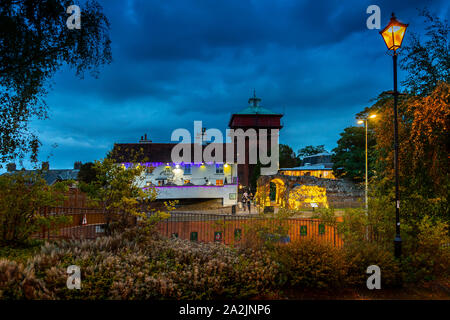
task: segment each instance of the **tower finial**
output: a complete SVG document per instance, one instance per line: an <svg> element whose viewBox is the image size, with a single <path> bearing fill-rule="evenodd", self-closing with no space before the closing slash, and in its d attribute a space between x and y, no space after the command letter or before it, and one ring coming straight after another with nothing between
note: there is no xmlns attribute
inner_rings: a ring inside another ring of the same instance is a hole
<svg viewBox="0 0 450 320"><path fill-rule="evenodd" d="M256 97L256 91L254 88L253 93L253 97L248 100L248 103L254 107L257 108L259 105L259 101L260 103L261 99Z"/></svg>

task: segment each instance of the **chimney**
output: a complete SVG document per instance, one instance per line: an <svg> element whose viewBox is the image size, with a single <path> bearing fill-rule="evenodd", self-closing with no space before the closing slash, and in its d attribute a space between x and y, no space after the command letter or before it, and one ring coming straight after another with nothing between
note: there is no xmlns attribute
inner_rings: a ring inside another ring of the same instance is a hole
<svg viewBox="0 0 450 320"><path fill-rule="evenodd" d="M141 140L138 142L143 143L151 143L152 141L147 138L147 134L145 132L144 136L141 136Z"/></svg>
<svg viewBox="0 0 450 320"><path fill-rule="evenodd" d="M81 161L77 161L74 163L74 167L72 167L76 170L80 170L82 165L82 162Z"/></svg>
<svg viewBox="0 0 450 320"><path fill-rule="evenodd" d="M8 163L6 167L8 172L12 172L16 171L16 164L14 163Z"/></svg>
<svg viewBox="0 0 450 320"><path fill-rule="evenodd" d="M49 169L49 163L47 160L46 162L42 162L42 170L44 171L48 171Z"/></svg>

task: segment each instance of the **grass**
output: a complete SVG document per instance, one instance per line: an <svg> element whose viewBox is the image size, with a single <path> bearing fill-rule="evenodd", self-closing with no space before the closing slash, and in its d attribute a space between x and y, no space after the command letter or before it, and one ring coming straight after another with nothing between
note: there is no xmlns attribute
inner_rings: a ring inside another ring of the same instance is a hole
<svg viewBox="0 0 450 320"><path fill-rule="evenodd" d="M40 240L32 240L25 244L18 245L14 246L0 246L0 258L4 258L10 260L15 260L13 261L24 263L36 253L44 242Z"/></svg>

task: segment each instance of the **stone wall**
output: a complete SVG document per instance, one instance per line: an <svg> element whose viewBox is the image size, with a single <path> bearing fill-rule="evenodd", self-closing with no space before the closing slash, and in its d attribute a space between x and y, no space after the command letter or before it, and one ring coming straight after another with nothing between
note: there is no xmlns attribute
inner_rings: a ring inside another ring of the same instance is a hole
<svg viewBox="0 0 450 320"><path fill-rule="evenodd" d="M278 175L262 176L258 179L258 186L266 185L275 179L279 184L280 180L286 187L285 195L289 194L289 191L296 187L301 185L322 187L326 189L326 194L329 206L336 208L345 208L362 207L364 203L364 189L360 186L348 181L340 179L329 179L319 178L312 176L288 176L277 174Z"/></svg>

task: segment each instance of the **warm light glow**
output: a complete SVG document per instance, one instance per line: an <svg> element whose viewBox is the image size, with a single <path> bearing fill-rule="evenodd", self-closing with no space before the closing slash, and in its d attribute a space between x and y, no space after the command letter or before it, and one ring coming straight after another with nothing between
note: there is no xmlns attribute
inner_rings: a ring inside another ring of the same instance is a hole
<svg viewBox="0 0 450 320"><path fill-rule="evenodd" d="M309 207L311 203L316 203L321 207L328 208L328 202L326 194L326 188L322 187L301 185L303 186L298 186L291 190L289 194L289 205L291 209L299 209Z"/></svg>
<svg viewBox="0 0 450 320"><path fill-rule="evenodd" d="M226 163L224 164L224 168L228 168L229 165Z"/></svg>
<svg viewBox="0 0 450 320"><path fill-rule="evenodd" d="M391 19L388 25L380 32L386 45L389 50L397 50L401 46L408 24L404 24L398 21L393 14Z"/></svg>
<svg viewBox="0 0 450 320"><path fill-rule="evenodd" d="M374 115L370 115L369 118L375 118L376 116L376 114L372 114Z"/></svg>
<svg viewBox="0 0 450 320"><path fill-rule="evenodd" d="M358 124L363 124L365 122L362 120L357 121Z"/></svg>

